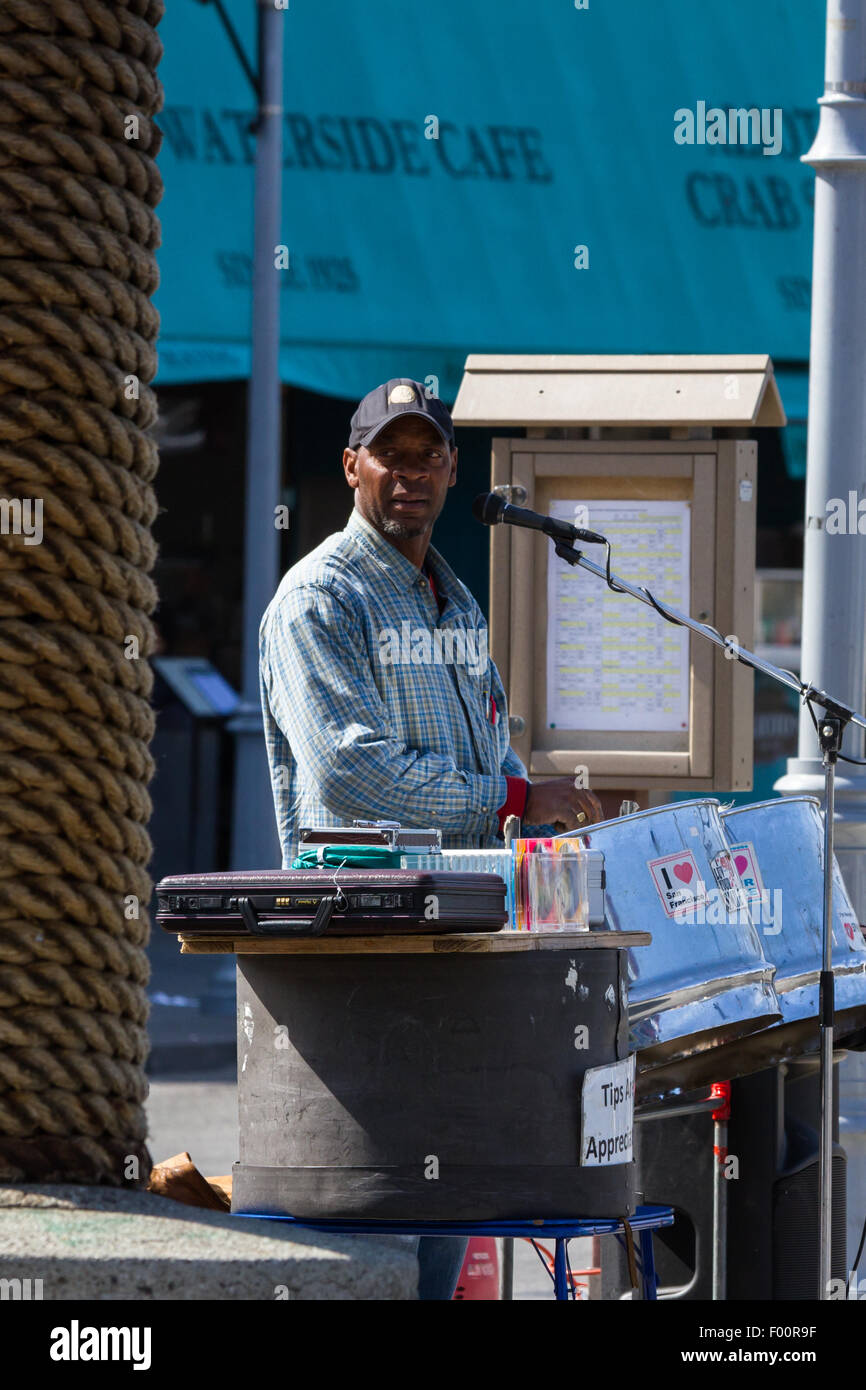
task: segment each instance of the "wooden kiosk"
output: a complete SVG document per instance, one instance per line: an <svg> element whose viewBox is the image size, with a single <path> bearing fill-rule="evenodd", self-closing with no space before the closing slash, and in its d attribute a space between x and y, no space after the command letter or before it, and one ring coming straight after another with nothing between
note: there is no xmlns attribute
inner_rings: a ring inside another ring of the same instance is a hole
<svg viewBox="0 0 866 1390"><path fill-rule="evenodd" d="M786 423L771 364L767 356L475 356L469 356L453 413L456 425L503 428L492 447L491 488L508 501L607 534L612 542L612 569L751 648L752 644L757 461L752 427ZM660 620L651 610L610 592L596 578L559 562L549 541L529 531L500 524L491 531L490 646L508 695L512 742L533 777L579 773L602 796L608 816L617 814L619 797L628 796L646 807L663 803L667 789L748 790L752 780L753 674L697 638ZM603 549L588 545L588 557L603 564Z"/></svg>

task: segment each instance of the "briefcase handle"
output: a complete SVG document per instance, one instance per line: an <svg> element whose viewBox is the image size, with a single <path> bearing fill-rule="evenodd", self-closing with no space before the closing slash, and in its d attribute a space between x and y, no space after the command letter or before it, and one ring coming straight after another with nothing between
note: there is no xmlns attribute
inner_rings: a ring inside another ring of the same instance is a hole
<svg viewBox="0 0 866 1390"><path fill-rule="evenodd" d="M314 916L310 919L266 920L260 919L249 897L238 897L237 905L244 922L251 933L259 935L280 933L296 936L318 936L324 934L328 927L335 906L340 895L335 894L321 899Z"/></svg>

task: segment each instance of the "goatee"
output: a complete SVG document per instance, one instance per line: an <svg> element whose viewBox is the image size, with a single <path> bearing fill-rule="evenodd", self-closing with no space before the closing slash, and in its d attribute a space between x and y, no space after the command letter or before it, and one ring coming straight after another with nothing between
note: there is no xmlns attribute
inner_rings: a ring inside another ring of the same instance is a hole
<svg viewBox="0 0 866 1390"><path fill-rule="evenodd" d="M381 528L385 535L398 539L405 540L422 535L427 528L420 525L411 525L383 517L381 523Z"/></svg>

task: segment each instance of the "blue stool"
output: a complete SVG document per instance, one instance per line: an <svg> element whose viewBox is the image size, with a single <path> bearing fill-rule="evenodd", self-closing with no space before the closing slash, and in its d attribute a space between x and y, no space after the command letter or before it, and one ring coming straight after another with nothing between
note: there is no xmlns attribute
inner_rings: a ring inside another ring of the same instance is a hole
<svg viewBox="0 0 866 1390"><path fill-rule="evenodd" d="M392 1220L301 1220L288 1216L263 1213L235 1213L246 1217L281 1221L328 1233L512 1237L532 1239L547 1236L555 1239L554 1298L563 1302L569 1299L567 1244L571 1238L608 1235L626 1236L622 1218L580 1218L535 1220L438 1222L407 1222ZM666 1206L642 1205L629 1220L630 1229L639 1236L640 1254L640 1276L643 1300L657 1300L657 1286L652 1241L652 1231L674 1224L673 1208Z"/></svg>

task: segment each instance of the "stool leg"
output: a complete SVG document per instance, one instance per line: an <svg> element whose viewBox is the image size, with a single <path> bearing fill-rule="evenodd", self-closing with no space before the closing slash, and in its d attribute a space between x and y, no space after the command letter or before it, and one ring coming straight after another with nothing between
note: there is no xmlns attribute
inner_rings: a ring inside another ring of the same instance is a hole
<svg viewBox="0 0 866 1390"><path fill-rule="evenodd" d="M655 1271L652 1230L645 1230L640 1233L642 1276L642 1292L644 1300L657 1301L657 1283Z"/></svg>
<svg viewBox="0 0 866 1390"><path fill-rule="evenodd" d="M502 1242L501 1289L501 1299L505 1301L513 1301L513 1288L514 1254L515 1243L513 1238L505 1237Z"/></svg>
<svg viewBox="0 0 866 1390"><path fill-rule="evenodd" d="M566 1255L567 1241L563 1238L557 1238L555 1244L554 1271L554 1295L557 1300L567 1301L569 1296L566 1269Z"/></svg>

